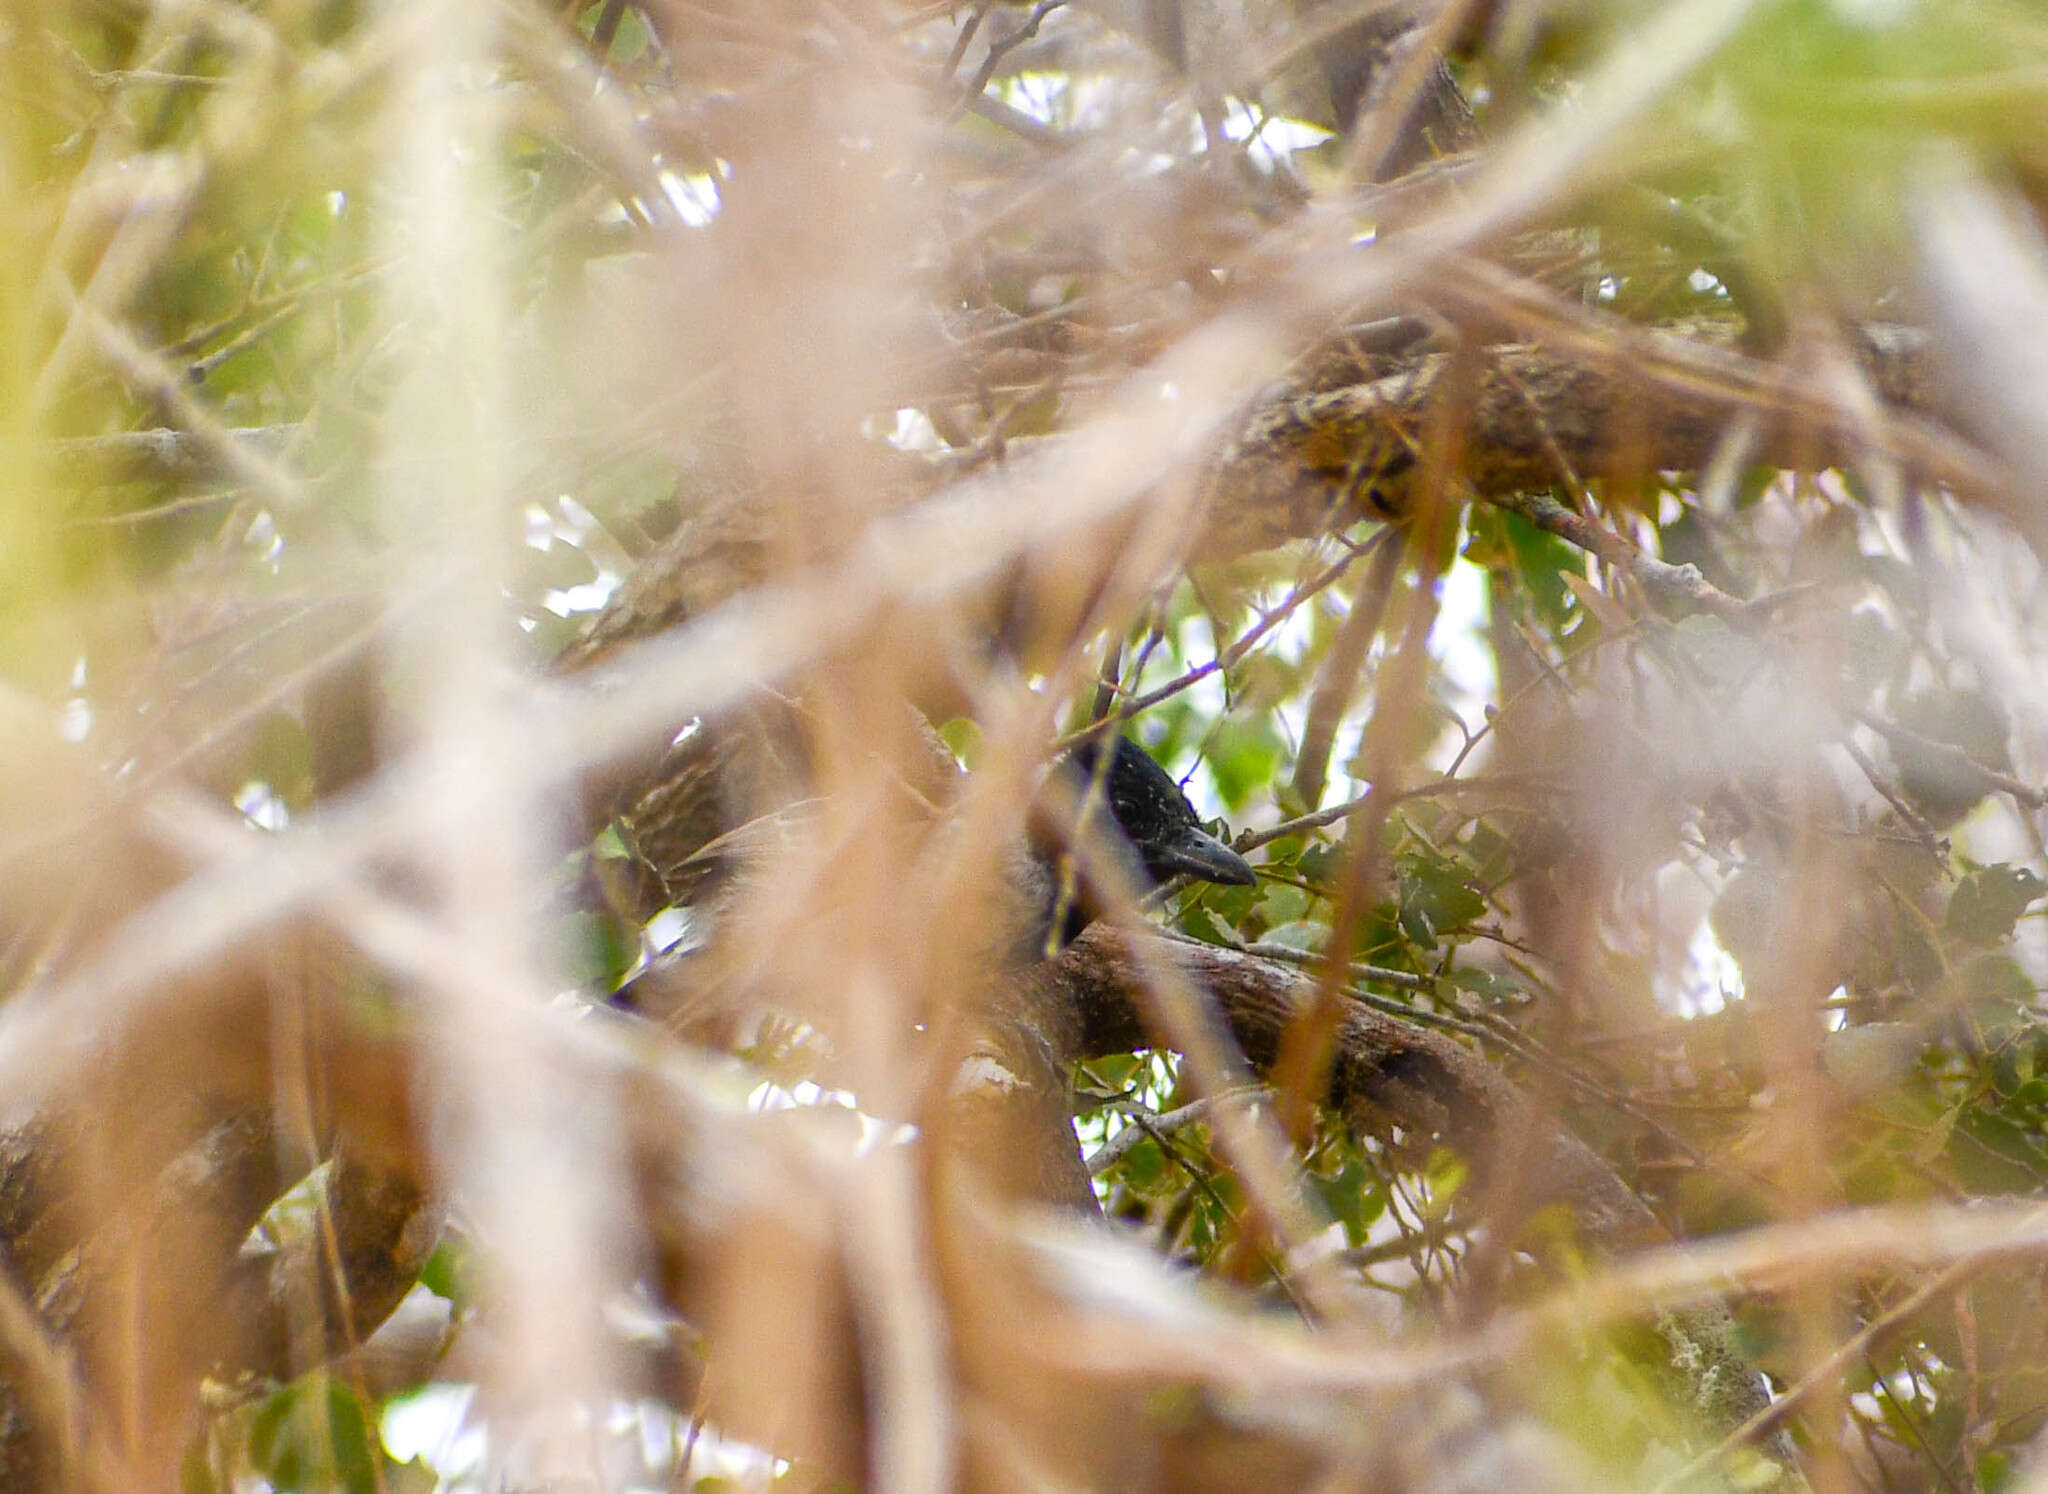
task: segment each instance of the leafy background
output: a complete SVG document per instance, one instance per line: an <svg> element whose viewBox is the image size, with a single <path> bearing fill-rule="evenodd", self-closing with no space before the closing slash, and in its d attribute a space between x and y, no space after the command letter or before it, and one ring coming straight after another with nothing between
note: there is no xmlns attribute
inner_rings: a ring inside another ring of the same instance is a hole
<svg viewBox="0 0 2048 1494"><path fill-rule="evenodd" d="M531 770L490 760L503 680L542 680L628 576L737 491L783 516L778 563L794 573L895 503L1025 462L1232 315L1278 331L1286 356L1238 380L1340 388L1374 376L1384 318L1426 313L1399 352L1539 341L1488 265L1628 366L1641 327L1669 327L1863 413L1864 439L1761 435L1774 395L1729 383L1713 449L1666 460L1654 382L1601 413L1616 454L1579 471L1560 432L1547 481L1504 500L1440 423L1399 433L1408 486L1372 494L1386 459L1345 452L1331 518L1275 545L1184 554L1065 628L1076 572L1125 542L1096 530L1058 545L1002 606L882 624L838 668L965 648L973 677L930 715L973 769L1141 700L1128 728L1259 863L1258 886L1177 891L1165 919L1186 937L1312 971L1347 1001L1447 1034L1487 1057L1611 1164L1677 1241L1777 1223L1787 1267L1730 1284L1738 1329L1816 1488L2020 1488L2048 1406L2038 1245L1813 1266L1798 1227L1845 1210L2031 1200L2048 1169L2048 1045L2040 1020L2044 708L2035 471L2048 21L2024 4L1460 5L1425 37L1474 108L1473 133L1390 185L1375 178L1373 114L1348 128L1301 80L1316 8L1190 7L1178 59L1084 6L502 6L71 2L2 16L0 647L15 728L90 764L109 819L193 797L251 836L303 841L405 750L465 742L500 797L386 814L379 842L497 913L441 899L450 939L523 968L529 995L602 1001L690 927L685 909L581 895L633 859L616 831L580 848L543 813ZM1569 1216L1503 1205L1466 1158L1410 1126L1390 1140L1269 1089L1206 1096L1163 1046L1078 1065L1078 1127L1106 1213L1159 1257L1219 1280L1233 1312L1299 1314L1298 1281L1211 1129L1222 1107L1279 1117L1366 1320L1400 1343L1603 1278ZM346 1370L211 1382L181 1473L189 1489L503 1487L524 1401L466 1393L547 1373L504 1300L580 1267L543 1251L518 1270L506 1223L556 1208L540 1168L527 1198L457 1212L418 1289L444 1305L440 1350L397 1382ZM1543 1428L1557 1481L1766 1480L1669 1381L1670 1344L1638 1323L1526 1347L1471 1380ZM612 1388L575 1406L606 1487L827 1487L838 1473L707 1426L702 1406ZM1988 494L1900 457L1909 413L1857 369L1867 324L1916 323L1947 361L1949 429L2010 479ZM8 920L12 1007L155 905L85 850L77 896ZM755 1109L856 1097L824 1071L818 1031L795 1018L738 1043ZM1534 492L1753 608L1684 609L1541 518ZM1390 277L1303 320L1281 293L1318 270L1331 233ZM426 1086L493 1086L482 1004ZM271 1208L256 1242L320 1229L318 1173ZM28 768L7 811L17 845L63 820ZM890 679L816 692L857 740ZM1199 40L1237 25L1260 68L1232 74ZM439 1160L459 1199L482 1151ZM424 1454L400 1428L473 1435ZM1490 224L1432 255L1432 231Z"/></svg>

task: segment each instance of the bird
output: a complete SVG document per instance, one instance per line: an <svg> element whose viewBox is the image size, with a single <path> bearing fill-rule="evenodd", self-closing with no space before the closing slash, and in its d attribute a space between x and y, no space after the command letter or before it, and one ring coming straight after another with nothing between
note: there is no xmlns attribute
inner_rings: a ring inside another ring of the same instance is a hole
<svg viewBox="0 0 2048 1494"><path fill-rule="evenodd" d="M996 1197L1100 1220L1100 1210L1070 1122L1075 1108L1069 1063L1077 1050L1077 1010L1061 954L1093 921L1183 875L1225 885L1253 885L1256 872L1242 856L1207 831L1174 778L1134 741L1119 735L1091 738L1054 760L1034 789L1022 829L1003 852L998 895L988 901L977 945L978 978L963 984L972 1032L955 1057L940 1149Z"/></svg>
<svg viewBox="0 0 2048 1494"><path fill-rule="evenodd" d="M1019 822L1002 831L991 895L970 900L971 919L906 924L939 947L952 943L959 962L949 977L921 983L951 1003L948 1021L919 1021L907 1044L943 1043L940 1071L950 1074L940 1102L921 1117L937 1154L991 1197L1099 1219L1099 1207L1071 1125L1075 1010L1059 956L1093 921L1181 876L1237 887L1256 883L1253 866L1205 828L1175 779L1137 743L1120 735L1091 738L1055 759L1035 785ZM831 924L832 900L795 899L811 912L796 926L777 921L791 900L773 890L817 823L819 800L799 798L731 830L699 852L710 864L664 877L664 885L693 889L692 916L704 935L662 956L608 1000L613 1009L661 1024L680 1036L730 1050L753 1042L763 1016L775 1012L818 1027L825 1041L810 1047L821 1076L835 1073L831 1033L846 1009L809 1001L834 986L802 975L828 967L815 946L835 949L854 932ZM927 897L973 856L963 820L948 816L936 826L914 873L895 886L894 897Z"/></svg>
<svg viewBox="0 0 2048 1494"><path fill-rule="evenodd" d="M1140 745L1125 736L1085 741L1056 760L1035 802L1028 838L1034 858L1052 870L1053 900L1045 909L1045 953L1056 953L1074 940L1111 905L1103 881L1120 882L1125 893L1141 897L1180 875L1221 885L1255 885L1256 871L1241 855L1206 830L1178 784ZM1063 827L1080 826L1082 833L1098 833L1091 803L1105 804L1109 812L1096 846L1118 863L1114 878L1084 876L1068 852L1073 838Z"/></svg>
<svg viewBox="0 0 2048 1494"><path fill-rule="evenodd" d="M1244 858L1206 830L1178 784L1137 742L1118 736L1089 739L1055 759L1035 789L1020 832L1001 855L998 897L980 912L976 962L998 984L1014 980L1058 954L1122 900L1138 899L1180 876L1226 885L1254 885L1256 872ZM730 909L758 905L758 892L813 821L818 801L802 798L736 827L662 873L663 885L690 891L695 921L705 936L662 956L606 1000L614 1008L651 1016L689 1009L721 961L698 958L721 941L714 932L727 924Z"/></svg>

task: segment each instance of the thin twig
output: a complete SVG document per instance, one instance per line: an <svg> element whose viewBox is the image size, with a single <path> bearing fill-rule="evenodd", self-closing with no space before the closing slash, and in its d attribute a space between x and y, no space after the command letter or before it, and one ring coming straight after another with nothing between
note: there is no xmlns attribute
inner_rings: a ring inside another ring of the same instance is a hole
<svg viewBox="0 0 2048 1494"><path fill-rule="evenodd" d="M965 86L961 108L969 107L968 101L981 97L1000 66L1004 57L1021 45L1035 37L1044 18L1065 5L1066 0L1039 0L1030 13L1016 30L991 43L987 54L971 80Z"/></svg>
<svg viewBox="0 0 2048 1494"><path fill-rule="evenodd" d="M1099 1176L1124 1158L1142 1139L1167 1135L1204 1119L1219 1105L1254 1102L1268 1094L1263 1086L1251 1085L1232 1090L1217 1096L1206 1096L1167 1112L1132 1114L1126 1127L1108 1139L1088 1157L1086 1164L1091 1176Z"/></svg>
<svg viewBox="0 0 2048 1494"><path fill-rule="evenodd" d="M1981 763L1960 747L1920 733L1866 709L1858 708L1851 712L1854 718L1893 744L1936 758L1944 765L1973 776L1986 786L2008 795L2030 809L2039 809L2048 805L2048 791Z"/></svg>
<svg viewBox="0 0 2048 1494"><path fill-rule="evenodd" d="M1258 622L1226 649L1207 662L1145 694L1129 699L1112 715L1065 736L1054 744L1055 750L1064 750L1081 742L1119 729L1124 721L1214 675L1235 665L1264 637L1309 599L1336 582L1370 547L1356 547L1313 578L1288 594L1272 611L1261 614Z"/></svg>

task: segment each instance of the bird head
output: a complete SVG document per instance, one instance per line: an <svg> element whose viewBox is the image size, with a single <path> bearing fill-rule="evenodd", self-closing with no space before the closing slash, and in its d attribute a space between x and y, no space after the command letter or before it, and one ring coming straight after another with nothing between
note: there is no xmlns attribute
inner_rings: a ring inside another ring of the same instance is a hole
<svg viewBox="0 0 2048 1494"><path fill-rule="evenodd" d="M1133 890L1142 894L1180 874L1225 885L1252 885L1256 880L1253 868L1238 853L1207 832L1176 781L1140 747L1123 737L1085 742L1055 761L1044 797L1061 802L1034 817L1033 842L1042 854L1055 859L1069 838L1054 826L1082 825L1082 833L1101 836L1108 853L1120 857ZM1061 923L1059 944L1067 943L1104 910L1101 898L1089 887L1076 888Z"/></svg>

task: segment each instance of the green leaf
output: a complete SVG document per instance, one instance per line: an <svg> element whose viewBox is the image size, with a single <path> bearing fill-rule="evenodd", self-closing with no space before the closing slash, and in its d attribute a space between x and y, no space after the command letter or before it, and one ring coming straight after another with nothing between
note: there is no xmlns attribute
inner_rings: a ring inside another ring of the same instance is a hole
<svg viewBox="0 0 2048 1494"><path fill-rule="evenodd" d="M1310 1180L1331 1217L1343 1226L1348 1244L1354 1248L1363 1244L1370 1228L1384 1210L1384 1199L1378 1195L1375 1181L1357 1160L1351 1159L1334 1175L1316 1175Z"/></svg>
<svg viewBox="0 0 2048 1494"><path fill-rule="evenodd" d="M1476 1005L1485 1006L1504 1005L1522 1000L1527 995L1519 982L1490 971L1473 968L1458 968L1446 972L1439 984L1446 989L1451 1004L1461 1009L1469 1009Z"/></svg>
<svg viewBox="0 0 2048 1494"><path fill-rule="evenodd" d="M1211 914L1231 925L1239 925L1249 916L1272 883L1258 883L1247 886L1204 886L1199 891L1199 904Z"/></svg>
<svg viewBox="0 0 2048 1494"><path fill-rule="evenodd" d="M420 1284L436 1295L450 1302L458 1315L474 1296L474 1274L467 1246L460 1240L444 1239L436 1246L420 1276Z"/></svg>
<svg viewBox="0 0 2048 1494"><path fill-rule="evenodd" d="M1155 1138L1149 1136L1131 1147L1116 1166L1126 1184L1139 1189L1149 1189L1156 1186L1164 1177L1167 1167L1165 1153Z"/></svg>
<svg viewBox="0 0 2048 1494"><path fill-rule="evenodd" d="M1487 909L1484 897L1470 882L1466 869L1456 861L1427 849L1399 857L1397 864L1401 926L1417 944L1433 948L1442 932L1457 930L1481 918Z"/></svg>
<svg viewBox="0 0 2048 1494"><path fill-rule="evenodd" d="M1188 1220L1188 1237L1190 1245L1198 1258L1206 1260L1216 1245L1223 1223L1221 1212L1213 1200L1205 1195L1196 1195Z"/></svg>
<svg viewBox="0 0 2048 1494"><path fill-rule="evenodd" d="M1997 772L2010 769L2009 722L2001 704L1976 690L1923 691L1901 702L1895 712L1898 723L1923 737L1958 749L1973 761ZM1954 823L1989 792L1981 775L1943 753L1902 740L1888 739L1887 746L1908 799L1939 828Z"/></svg>
<svg viewBox="0 0 2048 1494"><path fill-rule="evenodd" d="M1327 925L1311 920L1301 919L1273 926L1262 936L1262 942L1272 943L1306 953L1317 953L1327 945L1330 931Z"/></svg>
<svg viewBox="0 0 2048 1494"><path fill-rule="evenodd" d="M2032 1021L2031 1009L2038 993L2034 980L2016 960L2005 954L1983 954L1972 958L1960 973L1960 990L1980 1024L1990 1031L2003 1032Z"/></svg>
<svg viewBox="0 0 2048 1494"><path fill-rule="evenodd" d="M2048 890L2048 885L2029 868L2000 864L1980 869L1965 876L1951 894L1945 921L1949 933L1966 942L1986 946L2002 943L2010 937L2021 914Z"/></svg>
<svg viewBox="0 0 2048 1494"><path fill-rule="evenodd" d="M2009 1449L1999 1448L1983 1453L1976 1463L1976 1486L1987 1494L1999 1494L2012 1484L2016 1464Z"/></svg>
<svg viewBox="0 0 2048 1494"><path fill-rule="evenodd" d="M1514 514L1491 508L1474 512L1464 557L1487 570L1508 572L1518 584L1514 593L1534 614L1538 625L1548 632L1561 633L1579 611L1579 605L1564 577L1568 575L1584 576L1586 559L1581 551Z"/></svg>
<svg viewBox="0 0 2048 1494"><path fill-rule="evenodd" d="M385 1472L398 1467L384 1453L357 1394L350 1386L323 1375L313 1375L277 1393L259 1410L251 1425L249 1443L251 1463L282 1494L379 1494Z"/></svg>
<svg viewBox="0 0 2048 1494"><path fill-rule="evenodd" d="M1733 498L1733 507L1739 510L1749 508L1759 503L1770 489L1783 478L1784 474L1779 468L1768 466L1747 468L1737 486Z"/></svg>
<svg viewBox="0 0 2048 1494"><path fill-rule="evenodd" d="M1303 880L1319 890L1327 890L1333 887L1341 865L1339 848L1328 844L1315 844L1301 852L1294 866Z"/></svg>
<svg viewBox="0 0 2048 1494"><path fill-rule="evenodd" d="M1257 714L1227 718L1207 743L1203 758L1215 781L1220 798L1234 812L1255 794L1264 792L1277 778L1285 746L1275 718L1268 710Z"/></svg>
<svg viewBox="0 0 2048 1494"><path fill-rule="evenodd" d="M1081 1091L1085 1094L1094 1094L1106 1098L1120 1096L1128 1091L1144 1061L1135 1054L1118 1054L1092 1060L1079 1066Z"/></svg>
<svg viewBox="0 0 2048 1494"><path fill-rule="evenodd" d="M1267 930L1298 922L1307 917L1313 900L1311 895L1301 889L1285 883L1271 882L1265 884L1259 906L1261 919Z"/></svg>
<svg viewBox="0 0 2048 1494"><path fill-rule="evenodd" d="M980 725L967 717L952 717L936 728L940 736L956 759L970 769L980 760L982 745Z"/></svg>
<svg viewBox="0 0 2048 1494"><path fill-rule="evenodd" d="M1449 1148L1438 1147L1431 1155L1425 1169L1424 1176L1430 1190L1429 1213L1439 1218L1448 1207L1451 1199L1464 1185L1469 1177L1469 1164Z"/></svg>
<svg viewBox="0 0 2048 1494"><path fill-rule="evenodd" d="M1197 903L1190 903L1181 910L1177 921L1181 931L1202 942L1219 946L1228 946L1232 942L1206 908Z"/></svg>
<svg viewBox="0 0 2048 1494"><path fill-rule="evenodd" d="M2048 1173L2048 1153L2044 1153L2038 1132L2001 1114L1974 1108L1957 1111L1957 1121L1950 1134L1949 1160L1959 1181L1972 1194L2021 1194L2034 1192Z"/></svg>

